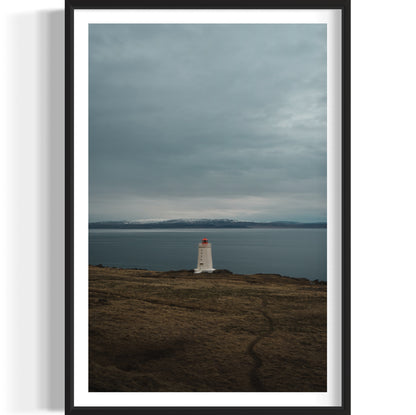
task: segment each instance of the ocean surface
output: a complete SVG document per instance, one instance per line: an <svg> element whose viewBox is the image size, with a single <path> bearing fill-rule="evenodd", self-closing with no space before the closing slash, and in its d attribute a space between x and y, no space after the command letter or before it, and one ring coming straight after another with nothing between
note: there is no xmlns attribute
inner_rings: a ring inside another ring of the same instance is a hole
<svg viewBox="0 0 416 415"><path fill-rule="evenodd" d="M194 269L197 264L198 243L205 237L212 243L213 266L217 269L226 269L236 273L246 274L263 273L274 273L294 277L323 280L327 279L326 229L174 229L170 230L160 229L145 230L89 229L89 264L94 265L100 264L122 268L139 268L160 271L187 269Z"/></svg>

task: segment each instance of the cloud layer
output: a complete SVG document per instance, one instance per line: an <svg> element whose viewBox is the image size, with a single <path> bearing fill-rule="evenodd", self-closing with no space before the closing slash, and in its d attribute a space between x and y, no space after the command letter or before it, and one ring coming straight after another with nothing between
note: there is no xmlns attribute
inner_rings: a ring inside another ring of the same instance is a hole
<svg viewBox="0 0 416 415"><path fill-rule="evenodd" d="M222 217L257 220L326 220L326 25L90 25L89 58L89 78L90 220L102 220L192 217Z"/></svg>

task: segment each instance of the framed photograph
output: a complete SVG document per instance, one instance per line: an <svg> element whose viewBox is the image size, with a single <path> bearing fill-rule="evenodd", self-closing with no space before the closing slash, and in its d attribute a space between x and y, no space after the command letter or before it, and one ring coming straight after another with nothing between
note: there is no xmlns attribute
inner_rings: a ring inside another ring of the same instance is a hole
<svg viewBox="0 0 416 415"><path fill-rule="evenodd" d="M350 1L346 0L204 1L66 0L66 414L278 414L350 414Z"/></svg>

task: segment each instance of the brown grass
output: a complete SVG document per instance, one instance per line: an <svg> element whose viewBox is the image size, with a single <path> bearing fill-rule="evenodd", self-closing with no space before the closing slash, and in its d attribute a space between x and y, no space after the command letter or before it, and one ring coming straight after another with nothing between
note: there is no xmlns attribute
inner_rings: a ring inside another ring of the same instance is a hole
<svg viewBox="0 0 416 415"><path fill-rule="evenodd" d="M95 267L91 266L89 272L89 391L283 391L326 391L326 284L272 275L194 274L188 271L162 272Z"/></svg>

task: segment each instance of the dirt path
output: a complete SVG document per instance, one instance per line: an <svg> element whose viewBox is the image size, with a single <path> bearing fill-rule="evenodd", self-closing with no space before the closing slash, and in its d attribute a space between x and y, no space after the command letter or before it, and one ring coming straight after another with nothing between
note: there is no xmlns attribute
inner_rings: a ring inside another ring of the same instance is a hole
<svg viewBox="0 0 416 415"><path fill-rule="evenodd" d="M263 297L262 302L262 307L260 311L266 320L268 324L268 329L266 330L252 341L247 348L247 352L250 356L253 359L254 363L249 375L251 384L255 391L259 392L263 392L267 391L265 387L260 379L258 375L258 369L262 366L263 362L260 356L256 353L254 349L257 344L263 339L271 334L275 329L273 321L266 311L267 301L266 297Z"/></svg>

